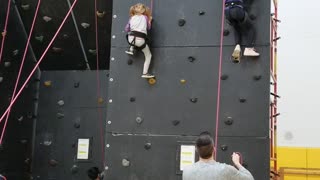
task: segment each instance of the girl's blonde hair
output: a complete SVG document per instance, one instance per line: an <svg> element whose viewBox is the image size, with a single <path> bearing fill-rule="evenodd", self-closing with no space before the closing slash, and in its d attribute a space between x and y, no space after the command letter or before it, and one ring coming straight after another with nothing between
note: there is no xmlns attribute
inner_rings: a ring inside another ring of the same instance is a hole
<svg viewBox="0 0 320 180"><path fill-rule="evenodd" d="M140 14L146 15L150 20L151 16L152 12L151 12L150 8L141 3L138 3L130 7L129 13L130 17L131 17L139 13ZM137 7L141 7L142 11L141 12L137 12Z"/></svg>

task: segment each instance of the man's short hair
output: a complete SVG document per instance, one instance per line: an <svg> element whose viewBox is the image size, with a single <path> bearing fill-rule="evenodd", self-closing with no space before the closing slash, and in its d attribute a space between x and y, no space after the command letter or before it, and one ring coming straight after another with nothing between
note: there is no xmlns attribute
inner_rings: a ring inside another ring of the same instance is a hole
<svg viewBox="0 0 320 180"><path fill-rule="evenodd" d="M210 159L208 158L212 157L214 148L214 143L213 138L212 138L210 133L208 132L202 132L197 139L196 142L197 151L200 157L204 159Z"/></svg>
<svg viewBox="0 0 320 180"><path fill-rule="evenodd" d="M91 168L87 170L87 174L90 179L92 180L96 180L98 177L100 172L98 167L91 167Z"/></svg>

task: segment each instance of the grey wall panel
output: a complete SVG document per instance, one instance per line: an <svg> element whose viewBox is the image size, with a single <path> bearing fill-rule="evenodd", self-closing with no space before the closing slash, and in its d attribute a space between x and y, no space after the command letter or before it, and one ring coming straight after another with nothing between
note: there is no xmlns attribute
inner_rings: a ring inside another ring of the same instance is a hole
<svg viewBox="0 0 320 180"><path fill-rule="evenodd" d="M141 78L141 74L144 58L141 54L136 57L127 56L124 52L124 48L116 49L112 49L112 57L115 59L111 63L110 77L113 81L109 83L110 88L109 97L113 102L109 103L108 114L108 120L112 121L111 126L106 130L114 132L126 132L176 134L188 134L197 135L205 128L210 128L214 129L215 125L217 86L218 76L219 48L209 47L205 48L159 48L153 49L153 71L157 77L157 83L152 86L147 83L147 81ZM220 129L218 134L226 136L267 136L269 95L269 71L264 69L269 69L269 47L260 47L259 51L264 55L258 59L246 58L242 58L242 63L238 64L232 63L228 53L232 51L232 47L226 47L224 51L224 56L222 68L222 74L228 76L227 80L222 80L221 92ZM234 124L230 125L224 124L225 118L231 116L234 120ZM140 116L143 120L143 124L137 124L135 120ZM189 56L193 56L196 60L192 62L187 61ZM191 103L190 98L199 98L196 103ZM172 121L180 121L180 125L174 126ZM242 103L238 100L243 97L246 98L246 102ZM254 76L261 76L261 80L254 80ZM133 61L132 65L126 64L129 59ZM181 79L187 80L185 84L180 83ZM135 102L130 102L131 97L135 97Z"/></svg>
<svg viewBox="0 0 320 180"><path fill-rule="evenodd" d="M216 46L220 45L220 39L222 7L222 1L198 0L196 3L192 0L186 0L182 1L178 0L167 0L163 1L154 1L152 40L154 47L179 46ZM124 27L128 21L128 13L130 6L131 6L138 2L142 2L149 6L150 6L150 1L140 1L134 0L132 1L124 0L115 1L113 5L113 13L114 15L112 29L112 47L126 47L127 43L125 37ZM252 3L249 14L254 14L256 18L254 21L254 25L257 31L257 36L256 45L266 45L270 43L270 1L257 0ZM225 28L230 31L229 36L225 36L224 45L234 45L233 28L231 28L226 21ZM186 22L184 26L180 27L177 22L183 18ZM205 15L199 15L199 11L204 11Z"/></svg>
<svg viewBox="0 0 320 180"><path fill-rule="evenodd" d="M180 144L190 143L192 144L196 137L186 136L155 136L133 135L113 135L108 133L106 140L110 147L106 150L106 161L108 168L106 172L106 179L120 180L124 179L129 180L145 180L149 179L158 180L162 179L173 180L177 180L181 179L181 175L177 173L177 166L179 170L179 158L177 155L177 151ZM268 180L269 170L269 152L268 139L254 138L243 138L233 137L229 138L223 137L219 137L219 147L222 145L227 146L227 150L223 151L219 148L218 155L218 162L224 162L231 163L230 161L232 152L241 152L245 164L252 173L255 179L264 180ZM122 160L124 159L130 162L130 166L123 166ZM151 143L151 149L145 149L145 143ZM258 158L261 161L257 161Z"/></svg>

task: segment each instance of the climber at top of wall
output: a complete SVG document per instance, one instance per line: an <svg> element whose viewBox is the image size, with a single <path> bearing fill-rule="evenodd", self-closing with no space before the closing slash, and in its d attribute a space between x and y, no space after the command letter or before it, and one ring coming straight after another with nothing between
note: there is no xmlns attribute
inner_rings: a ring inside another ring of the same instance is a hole
<svg viewBox="0 0 320 180"><path fill-rule="evenodd" d="M255 39L255 29L246 9L247 9L244 4L244 0L225 0L225 15L228 22L233 27L235 31L234 33L236 46L232 55L233 59L237 62L239 62L241 54L241 50L240 43L241 45L243 35L247 35L247 38L245 44L245 49L243 55L246 56L254 56L256 57L261 55L256 51L254 47ZM247 6L251 3L248 3Z"/></svg>
<svg viewBox="0 0 320 180"><path fill-rule="evenodd" d="M138 50L142 50L145 56L145 60L143 70L142 78L152 78L155 76L153 75L148 73L151 60L152 56L150 49L147 43L147 31L151 29L151 26L152 18L150 9L146 6L144 4L138 3L138 4L131 6L129 13L130 17L129 21L125 28L126 32L128 32L127 36L127 40L130 46L129 50L125 52L130 55L134 55L135 51Z"/></svg>

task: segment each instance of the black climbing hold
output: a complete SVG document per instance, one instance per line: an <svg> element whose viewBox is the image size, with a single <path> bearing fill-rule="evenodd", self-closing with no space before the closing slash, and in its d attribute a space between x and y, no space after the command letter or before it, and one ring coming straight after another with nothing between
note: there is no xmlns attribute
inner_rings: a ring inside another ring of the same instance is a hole
<svg viewBox="0 0 320 180"><path fill-rule="evenodd" d="M233 123L234 122L232 117L227 117L224 122L225 122L226 125L232 125Z"/></svg>
<svg viewBox="0 0 320 180"><path fill-rule="evenodd" d="M28 4L22 4L21 7L24 11L25 9L25 11L30 9L30 5Z"/></svg>
<svg viewBox="0 0 320 180"><path fill-rule="evenodd" d="M228 36L230 33L231 32L227 29L224 29L223 35L226 36Z"/></svg>
<svg viewBox="0 0 320 180"><path fill-rule="evenodd" d="M58 162L56 160L52 159L50 160L49 161L49 165L53 167L57 166Z"/></svg>
<svg viewBox="0 0 320 180"><path fill-rule="evenodd" d="M20 142L22 144L27 144L28 142L29 141L25 139L21 139Z"/></svg>
<svg viewBox="0 0 320 180"><path fill-rule="evenodd" d="M175 127L176 126L180 124L180 121L178 120L173 120L172 123Z"/></svg>
<svg viewBox="0 0 320 180"><path fill-rule="evenodd" d="M205 15L205 11L199 11L199 14L200 16Z"/></svg>
<svg viewBox="0 0 320 180"><path fill-rule="evenodd" d="M64 118L64 114L62 113L57 113L57 118L60 119Z"/></svg>
<svg viewBox="0 0 320 180"><path fill-rule="evenodd" d="M30 158L26 158L24 161L25 164L29 164L30 162Z"/></svg>
<svg viewBox="0 0 320 180"><path fill-rule="evenodd" d="M133 62L132 58L131 60L130 58L127 62L128 65L131 65Z"/></svg>
<svg viewBox="0 0 320 180"><path fill-rule="evenodd" d="M21 116L16 119L20 122L22 122L24 118L25 117Z"/></svg>
<svg viewBox="0 0 320 180"><path fill-rule="evenodd" d="M35 82L39 82L42 81L38 78L35 78L34 81Z"/></svg>
<svg viewBox="0 0 320 180"><path fill-rule="evenodd" d="M90 24L88 23L83 22L82 24L81 22L81 26L85 29L89 28L90 26Z"/></svg>
<svg viewBox="0 0 320 180"><path fill-rule="evenodd" d="M43 19L45 22L48 22L52 20L52 18L48 16L44 16Z"/></svg>
<svg viewBox="0 0 320 180"><path fill-rule="evenodd" d="M52 48L53 52L58 53L62 52L63 49L58 47L54 47Z"/></svg>
<svg viewBox="0 0 320 180"><path fill-rule="evenodd" d="M76 144L74 142L72 145L72 148L75 148L76 146Z"/></svg>
<svg viewBox="0 0 320 180"><path fill-rule="evenodd" d="M40 42L43 42L44 36L40 35L42 36L36 36L35 39Z"/></svg>
<svg viewBox="0 0 320 180"><path fill-rule="evenodd" d="M70 38L69 37L69 35L67 34L63 34L63 38L66 39Z"/></svg>
<svg viewBox="0 0 320 180"><path fill-rule="evenodd" d="M189 100L193 103L195 103L199 100L196 98L192 98Z"/></svg>
<svg viewBox="0 0 320 180"><path fill-rule="evenodd" d="M74 122L74 127L78 129L79 127L80 129L80 125L81 119L80 118L76 118Z"/></svg>
<svg viewBox="0 0 320 180"><path fill-rule="evenodd" d="M242 103L245 103L247 101L246 98L241 97L240 99L239 97L239 101Z"/></svg>
<svg viewBox="0 0 320 180"><path fill-rule="evenodd" d="M136 99L133 97L131 97L130 100L130 102L135 102Z"/></svg>
<svg viewBox="0 0 320 180"><path fill-rule="evenodd" d="M223 151L227 151L228 150L228 146L226 145L221 145L221 150Z"/></svg>
<svg viewBox="0 0 320 180"><path fill-rule="evenodd" d="M260 75L255 75L253 78L254 80L258 81L263 77Z"/></svg>
<svg viewBox="0 0 320 180"><path fill-rule="evenodd" d="M71 169L71 173L74 174L76 174L77 173L79 169L77 165L73 165Z"/></svg>
<svg viewBox="0 0 320 180"><path fill-rule="evenodd" d="M228 79L228 75L225 74L221 76L221 80L227 80Z"/></svg>
<svg viewBox="0 0 320 180"><path fill-rule="evenodd" d="M34 101L38 101L38 97L34 97L33 99Z"/></svg>
<svg viewBox="0 0 320 180"><path fill-rule="evenodd" d="M30 119L34 117L33 113L29 112L28 111L27 118Z"/></svg>
<svg viewBox="0 0 320 180"><path fill-rule="evenodd" d="M146 150L152 149L151 148L151 143L146 143L144 147Z"/></svg>
<svg viewBox="0 0 320 180"><path fill-rule="evenodd" d="M11 62L6 61L4 64L4 67L8 68L9 66L10 68Z"/></svg>
<svg viewBox="0 0 320 180"><path fill-rule="evenodd" d="M80 86L80 82L75 82L74 84L74 88L78 88Z"/></svg>
<svg viewBox="0 0 320 180"><path fill-rule="evenodd" d="M186 21L183 19L179 19L178 24L178 25L182 27L183 26L185 25Z"/></svg>
<svg viewBox="0 0 320 180"><path fill-rule="evenodd" d="M194 62L196 60L195 57L191 56L188 57L189 62Z"/></svg>
<svg viewBox="0 0 320 180"><path fill-rule="evenodd" d="M251 20L255 20L256 19L256 15L254 14L250 14L249 16Z"/></svg>

